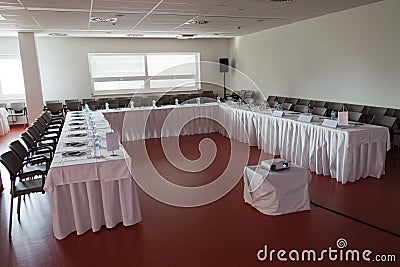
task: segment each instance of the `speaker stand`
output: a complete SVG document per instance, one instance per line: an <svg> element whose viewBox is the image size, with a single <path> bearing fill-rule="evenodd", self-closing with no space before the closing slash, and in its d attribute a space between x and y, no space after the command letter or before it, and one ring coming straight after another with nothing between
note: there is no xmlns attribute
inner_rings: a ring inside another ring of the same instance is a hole
<svg viewBox="0 0 400 267"><path fill-rule="evenodd" d="M226 89L226 72L223 72L224 82L224 100L228 99L227 98Z"/></svg>

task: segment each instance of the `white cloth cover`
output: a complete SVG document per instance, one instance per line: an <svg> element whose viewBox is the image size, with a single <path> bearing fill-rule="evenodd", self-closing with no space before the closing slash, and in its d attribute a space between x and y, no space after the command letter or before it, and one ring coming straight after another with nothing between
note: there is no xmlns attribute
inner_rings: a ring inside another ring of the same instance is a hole
<svg viewBox="0 0 400 267"><path fill-rule="evenodd" d="M323 119L319 116L314 116L312 123L298 121L299 115L289 111L283 118L273 117L270 111L260 111L255 108L251 111L248 107L241 108L224 104L209 104L207 105L187 105L178 107L170 106L152 109L140 108L132 110L105 112L105 116L113 128L121 133L123 142L151 138L157 138L171 136L188 135L211 132L218 132L232 139L247 143L252 146L256 146L266 153L280 156L296 164L319 174L328 175L344 184L369 176L380 178L385 172L386 150L390 150L390 137L388 128L366 124L342 126L336 129L321 126ZM197 114L204 114L220 122L220 125L211 120L204 119L197 119L190 122L180 131L177 127L184 121L197 116ZM127 116L123 127L125 113ZM194 122L202 120L200 124Z"/></svg>
<svg viewBox="0 0 400 267"><path fill-rule="evenodd" d="M290 169L283 171L276 172L265 169L260 166L251 166L245 167L244 176L244 200L263 214L272 215L280 215L299 211L310 210L309 184L310 184L312 177L309 171L293 164ZM253 188L252 185L258 185Z"/></svg>
<svg viewBox="0 0 400 267"><path fill-rule="evenodd" d="M8 116L9 114L5 108L1 107L0 110L0 136L4 135L9 132L10 128L9 127L8 120Z"/></svg>
<svg viewBox="0 0 400 267"><path fill-rule="evenodd" d="M117 156L110 156L106 149L105 135L110 129L109 125L100 112L93 113L96 123L98 133L101 139L102 158L92 158L87 156L91 153L90 147L65 147L66 142L75 141L87 143L87 137L68 137L72 133L83 133L87 130L70 132L71 114L68 112L52 164L46 179L44 190L52 194L52 215L54 236L58 239L63 239L75 230L79 236L88 230L99 231L102 225L111 228L120 222L127 226L135 224L141 221L141 212L135 184L129 171L131 159L122 146L116 152ZM66 151L86 151L85 155L77 157L63 157L62 153Z"/></svg>

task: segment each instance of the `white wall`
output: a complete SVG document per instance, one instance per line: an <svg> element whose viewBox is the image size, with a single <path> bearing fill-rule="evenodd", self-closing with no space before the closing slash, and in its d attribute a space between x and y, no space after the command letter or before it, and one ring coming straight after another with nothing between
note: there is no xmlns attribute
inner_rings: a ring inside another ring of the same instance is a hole
<svg viewBox="0 0 400 267"><path fill-rule="evenodd" d="M189 40L161 39L138 39L116 38L62 38L38 37L36 40L38 51L40 69L42 82L43 94L45 100L80 98L86 98L91 97L91 88L88 61L88 53L101 53L118 52L123 53L134 52L183 52L187 51L200 52L201 61L209 61L218 62L218 58L223 57L228 57L229 49L229 40L224 39L206 40L199 39ZM209 80L217 82L222 82L222 76L217 69L211 70L206 68L201 70L202 80Z"/></svg>
<svg viewBox="0 0 400 267"><path fill-rule="evenodd" d="M400 108L400 0L386 0L380 2L284 26L245 36L236 38L231 41L230 55L234 62L236 68L250 76L262 90L264 95L279 95L382 106ZM233 79L236 83L236 87L240 87L240 81L233 74Z"/></svg>

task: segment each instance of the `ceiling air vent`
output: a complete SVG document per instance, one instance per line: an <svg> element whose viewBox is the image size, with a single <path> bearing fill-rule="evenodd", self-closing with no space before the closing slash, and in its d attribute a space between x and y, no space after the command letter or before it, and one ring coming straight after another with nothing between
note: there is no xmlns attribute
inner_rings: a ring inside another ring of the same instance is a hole
<svg viewBox="0 0 400 267"><path fill-rule="evenodd" d="M115 24L117 22L117 18L111 18L95 17L91 17L90 20L90 22L103 23L111 23Z"/></svg>
<svg viewBox="0 0 400 267"><path fill-rule="evenodd" d="M208 22L210 21L202 20L192 19L186 22L185 23L185 24L196 25L202 25L210 23Z"/></svg>

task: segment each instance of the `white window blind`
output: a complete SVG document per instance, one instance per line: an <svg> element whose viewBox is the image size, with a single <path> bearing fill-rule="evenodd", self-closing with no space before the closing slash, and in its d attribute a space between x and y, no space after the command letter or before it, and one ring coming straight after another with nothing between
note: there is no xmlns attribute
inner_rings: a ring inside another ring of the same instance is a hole
<svg viewBox="0 0 400 267"><path fill-rule="evenodd" d="M9 55L6 56L0 55L0 96L2 99L19 98L23 98L25 94L25 91L23 75L21 62L19 56Z"/></svg>
<svg viewBox="0 0 400 267"><path fill-rule="evenodd" d="M155 53L133 54L122 54L118 53L112 54L107 54L89 53L88 58L94 95L105 94L128 93L140 92L141 93L161 93L169 91L187 91L200 89L200 84L199 53Z"/></svg>

